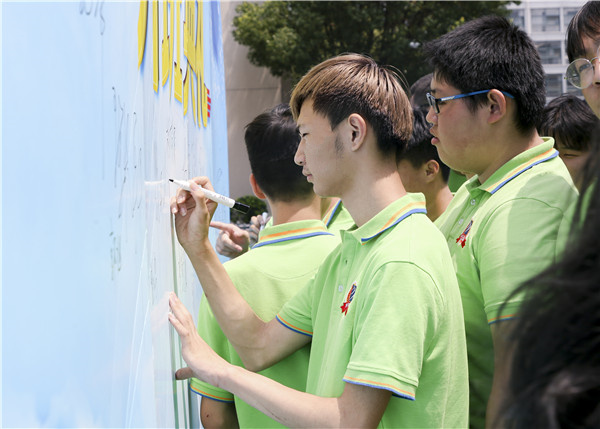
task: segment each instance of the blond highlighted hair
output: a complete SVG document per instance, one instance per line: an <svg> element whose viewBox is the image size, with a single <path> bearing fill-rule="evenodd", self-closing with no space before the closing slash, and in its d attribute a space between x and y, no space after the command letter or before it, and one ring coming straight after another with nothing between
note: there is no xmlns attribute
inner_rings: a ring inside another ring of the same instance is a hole
<svg viewBox="0 0 600 429"><path fill-rule="evenodd" d="M303 103L308 100L312 100L314 112L325 116L329 121L332 129L353 113L361 115L370 125L376 134L379 148L385 154L395 153L403 148L411 136L413 119L411 104L402 86L400 76L390 69L379 65L371 58L360 54L346 54L331 58L313 67L297 84L292 93L290 104L295 119L297 120Z"/></svg>

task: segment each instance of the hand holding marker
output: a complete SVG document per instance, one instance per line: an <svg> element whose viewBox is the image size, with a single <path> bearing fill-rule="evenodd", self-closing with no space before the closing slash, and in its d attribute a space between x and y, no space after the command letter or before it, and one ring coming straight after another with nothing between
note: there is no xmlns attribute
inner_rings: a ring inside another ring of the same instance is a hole
<svg viewBox="0 0 600 429"><path fill-rule="evenodd" d="M247 213L249 211L250 207L244 204L238 202L228 197L224 196L212 191L205 189L198 185L204 194L205 197L213 201L226 206L234 209L243 213ZM188 181L170 179L168 180L179 186L185 190L191 192Z"/></svg>

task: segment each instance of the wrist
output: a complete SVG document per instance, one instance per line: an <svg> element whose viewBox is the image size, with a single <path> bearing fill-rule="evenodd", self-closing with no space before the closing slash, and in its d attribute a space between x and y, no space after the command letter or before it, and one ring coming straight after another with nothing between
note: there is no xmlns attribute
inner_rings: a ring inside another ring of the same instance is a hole
<svg viewBox="0 0 600 429"><path fill-rule="evenodd" d="M195 259L204 260L208 255L214 254L214 250L208 238L206 238L197 241L185 247L185 251L192 262Z"/></svg>

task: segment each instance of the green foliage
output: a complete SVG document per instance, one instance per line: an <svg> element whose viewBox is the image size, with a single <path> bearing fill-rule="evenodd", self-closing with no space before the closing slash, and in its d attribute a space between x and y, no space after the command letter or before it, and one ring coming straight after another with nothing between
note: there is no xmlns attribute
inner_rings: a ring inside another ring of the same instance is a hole
<svg viewBox="0 0 600 429"><path fill-rule="evenodd" d="M409 83L430 72L428 65L424 61L421 48L424 43L440 36L469 20L489 14L508 16L510 12L505 8L509 1L269 1L262 3L244 2L236 8L237 15L234 19L234 38L241 44L249 47L249 59L254 65L268 67L273 75L290 78L294 83L314 65L330 57L347 52L367 54L382 64L392 65L403 73Z"/></svg>
<svg viewBox="0 0 600 429"><path fill-rule="evenodd" d="M250 206L249 212L245 214L233 209L230 209L230 219L232 223L240 224L248 224L253 216L257 216L267 211L267 206L266 202L253 195L245 195L235 200L238 202Z"/></svg>

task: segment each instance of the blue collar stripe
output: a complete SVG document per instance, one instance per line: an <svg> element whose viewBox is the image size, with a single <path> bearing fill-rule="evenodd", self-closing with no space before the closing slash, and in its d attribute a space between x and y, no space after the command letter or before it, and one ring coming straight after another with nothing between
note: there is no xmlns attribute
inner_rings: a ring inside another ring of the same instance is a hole
<svg viewBox="0 0 600 429"><path fill-rule="evenodd" d="M507 183L515 178L524 172L530 169L534 166L547 161L556 157L559 155L559 151L554 151L551 155L545 158L539 160L527 166L513 175L502 182L493 189L494 190L489 191L491 195L496 192L501 188Z"/></svg>
<svg viewBox="0 0 600 429"><path fill-rule="evenodd" d="M291 236L260 242L251 247L253 249L267 245L282 242L298 239L305 238L322 235L328 235L333 236L334 234L324 231L318 231L320 232L315 232L299 235Z"/></svg>
<svg viewBox="0 0 600 429"><path fill-rule="evenodd" d="M414 209L407 212L401 216L395 221L390 225L388 227L381 230L372 236L370 237L365 238L361 238L361 241L363 244L375 237L379 235L388 229L396 225L403 220L409 216L416 213L421 213L426 214L427 212L425 208L416 208L418 209Z"/></svg>

